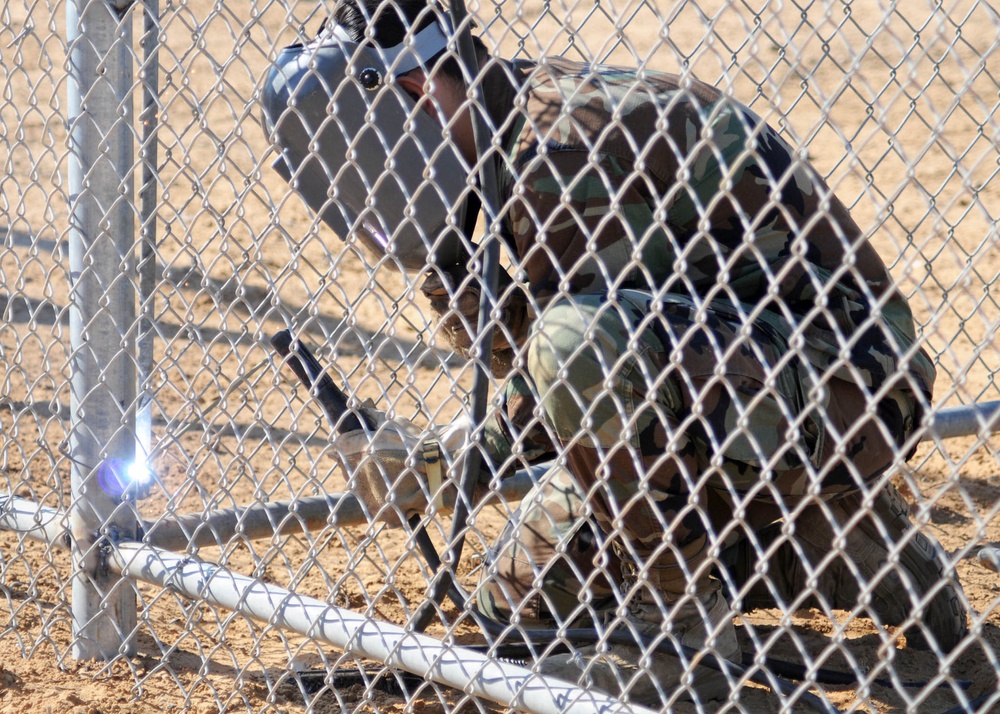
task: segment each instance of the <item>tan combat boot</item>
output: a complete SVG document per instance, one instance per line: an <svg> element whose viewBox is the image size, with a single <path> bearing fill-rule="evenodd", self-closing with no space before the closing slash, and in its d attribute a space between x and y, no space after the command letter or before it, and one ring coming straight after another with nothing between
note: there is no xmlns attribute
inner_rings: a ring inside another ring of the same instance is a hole
<svg viewBox="0 0 1000 714"><path fill-rule="evenodd" d="M727 698L735 678L705 664L711 654L720 660L739 663L742 657L730 611L717 581L710 581L698 595L672 596L644 582L633 590L627 614L623 617L607 616L604 630L638 634L651 645L612 644L582 647L574 652L547 657L538 663L539 672L639 704L658 707L669 701L690 701L703 702ZM674 654L677 644L689 649L680 655ZM654 651L655 644L662 642L669 646L661 651Z"/></svg>
<svg viewBox="0 0 1000 714"><path fill-rule="evenodd" d="M754 572L760 557L753 544L745 540L724 551L720 557L726 580L743 592L739 605L744 612L759 608L799 609L811 607L854 610L864 590L870 589L869 615L880 624L894 626L906 625L907 646L949 652L968 634L964 595L940 545L931 537L917 530L909 519L909 506L895 487L887 484L876 496L866 516L865 493L852 493L826 505L833 518L833 523L819 505L806 508L794 519L794 531L789 540L782 535L782 522L756 533L763 553L780 539L784 540L769 558L766 575L762 578ZM816 579L812 590L806 585L811 575Z"/></svg>

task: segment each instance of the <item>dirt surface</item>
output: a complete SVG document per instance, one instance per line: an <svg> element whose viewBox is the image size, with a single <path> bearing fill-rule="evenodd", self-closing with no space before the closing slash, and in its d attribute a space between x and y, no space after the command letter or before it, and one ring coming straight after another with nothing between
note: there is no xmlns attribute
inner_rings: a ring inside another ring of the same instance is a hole
<svg viewBox="0 0 1000 714"><path fill-rule="evenodd" d="M289 324L363 397L404 416L445 421L456 411L471 380L468 365L434 346L423 307L406 280L381 268L373 271L319 226L269 167L268 145L257 121L256 93L276 49L317 28L321 12L310 4L190 2L162 4L160 171L157 247L157 287L151 307L156 333L152 391L155 486L137 508L145 520L344 490L320 414L270 360L267 337ZM936 399L942 406L998 399L998 211L997 14L978 2L882 2L776 3L670 2L655 16L648 6L620 1L567 5L530 0L479 8L479 25L503 55L567 54L692 74L727 87L801 145L870 233L908 295L940 367ZM108 664L75 661L72 650L69 555L15 533L0 530L0 714L33 712L336 711L433 712L471 703L455 691L424 682L408 698L348 683L316 692L294 672L319 668L376 666L281 629L144 584L136 586L140 622L133 655ZM0 8L0 121L0 429L0 489L55 509L69 506L69 370L67 186L57 176L66 169L64 8L14 2ZM751 629L774 656L800 660L804 651L821 666L896 676L894 685L826 687L827 697L842 710L940 712L996 690L1000 653L1000 580L974 558L982 545L1000 545L1000 440L966 437L922 444L897 483L914 505L914 519L944 545L966 592L971 629L968 641L946 658L906 647L906 641L847 614L753 612L738 623L746 652ZM425 598L427 573L402 531L330 525L308 533L253 540L237 535L187 552L235 571L400 625ZM495 500L480 510L459 573L472 584L478 557L506 521L507 508ZM779 710L779 699L763 686L747 685L733 709L761 714ZM429 634L471 641L476 633L449 604ZM431 527L439 546L450 522L438 518ZM941 686L906 689L900 682L923 679ZM992 701L978 711L1000 710Z"/></svg>

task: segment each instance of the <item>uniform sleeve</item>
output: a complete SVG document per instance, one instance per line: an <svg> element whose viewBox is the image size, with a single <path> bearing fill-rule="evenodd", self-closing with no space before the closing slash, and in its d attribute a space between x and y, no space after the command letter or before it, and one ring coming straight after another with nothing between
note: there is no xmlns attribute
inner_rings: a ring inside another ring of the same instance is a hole
<svg viewBox="0 0 1000 714"><path fill-rule="evenodd" d="M537 156L529 162L513 189L509 218L523 276L537 305L542 306L559 293L572 294L601 292L613 287L645 287L662 284L669 276L675 257L674 243L663 222L655 220L650 196L655 194L640 171L633 171L632 164L611 155L594 155L574 150L563 150Z"/></svg>
<svg viewBox="0 0 1000 714"><path fill-rule="evenodd" d="M487 453L496 473L504 474L512 472L528 464L554 459L556 450L549 434L538 419L534 391L523 373L513 373L506 383L501 408L487 420L484 435Z"/></svg>

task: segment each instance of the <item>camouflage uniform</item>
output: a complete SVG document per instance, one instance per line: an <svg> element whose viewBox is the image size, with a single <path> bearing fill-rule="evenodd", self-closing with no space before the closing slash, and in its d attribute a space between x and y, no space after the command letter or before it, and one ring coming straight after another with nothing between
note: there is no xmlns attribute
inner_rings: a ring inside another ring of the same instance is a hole
<svg viewBox="0 0 1000 714"><path fill-rule="evenodd" d="M804 159L747 108L707 85L670 75L583 65L550 59L537 66L521 62L510 69L522 82L509 93L488 91L491 114L503 136L504 154L498 162L506 232L530 296L506 305L507 338L520 352L523 367L506 376L503 406L486 428L491 460L500 471L555 456L567 469L527 500L501 543L493 578L482 587L479 606L497 618L532 589L539 596L520 604L525 619L572 619L584 613L577 594L584 585L593 611L614 592L595 566L615 577L617 562L648 567L648 578L667 593L703 582L710 541L731 522L734 507L749 527L768 522L802 497L825 498L857 488L884 471L919 420L920 404L930 398L935 368L916 342L912 315L882 262L841 203Z"/></svg>

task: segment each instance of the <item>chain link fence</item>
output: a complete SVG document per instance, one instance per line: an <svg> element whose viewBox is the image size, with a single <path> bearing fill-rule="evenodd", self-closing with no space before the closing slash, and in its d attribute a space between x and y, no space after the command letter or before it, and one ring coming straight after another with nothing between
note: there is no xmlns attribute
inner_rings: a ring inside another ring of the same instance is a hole
<svg viewBox="0 0 1000 714"><path fill-rule="evenodd" d="M786 302L787 348L762 358L761 334L735 339L765 365L766 389L736 405L728 434L712 432L713 388L733 397L733 372L692 373L674 350L659 374L639 365L650 394L605 410L630 362L604 362L589 385L571 376L581 354L600 353L600 320L637 312L616 356L638 358L645 330L668 324L682 303L703 327L717 299L729 297L733 329L745 337L768 306L739 303L737 263L717 262L708 293L688 282L697 247L677 251L674 277L652 282L648 247L670 221L654 210L649 232L628 233L636 252L604 263L597 229L546 293L525 284L581 184L558 184L551 211L519 216L539 227L537 242L502 251L501 296L525 295L537 327L591 315L552 370L551 389L539 394L541 356L521 339L512 367L535 382L526 425L517 423L515 381L451 347L417 276L364 252L359 231L342 242L303 202L303 174L287 182L274 170L276 129L261 118L270 73L285 46L312 41L336 3L147 0L135 3L7 1L0 8L0 710L19 711L25 698L110 711L409 711L510 708L540 711L641 705L642 671L659 672L665 655L630 655L614 632L636 632L637 605L707 617L718 632L681 656L694 676L718 658L734 660L721 702L688 701L661 684L654 699L677 711L993 711L997 690L1000 464L991 406L998 396L1000 125L1000 15L987 1L882 1L476 2L468 9L491 56L529 63L539 56L677 74L680 98L695 97L695 77L750 108L789 146L792 168L814 165L878 253L914 313L915 345L894 337L905 358L896 376L874 381L854 359L864 331L891 314L890 294L864 287L857 332L840 330L825 371L812 366L798 411L777 400L777 431L760 435L761 404L791 361L809 362L798 314ZM346 447L316 390L292 375L307 347L346 393L354 416L379 412L423 435L436 425L445 467L437 492L424 440L403 434L399 470L428 477L358 500L391 474L371 465L369 441L342 467ZM761 497L782 490L779 463L810 461L801 441L811 424L839 420L829 451L856 482L876 475L846 513L816 484L835 470L813 462L792 500ZM899 387L917 393L920 346L936 367L935 393L882 470L863 466L892 425L876 404ZM634 518L662 496L656 470L683 452L682 434L699 428L719 457L680 477L687 505L651 521L652 545ZM808 276L809 320L836 316L831 284L847 279L864 286L871 266L853 236L839 233L840 267ZM507 430L509 454L498 460L486 433L451 449L443 427L479 408ZM868 389L860 412L838 414L822 396L833 372L848 373ZM477 496L450 515L462 463L478 448L486 454ZM502 164L500 216L515 212L532 164ZM716 601L696 588L665 597L661 556L683 572L685 583L722 582ZM573 301L577 277L600 265L613 288L594 304ZM622 193L600 206L593 225L629 225L631 205ZM634 431L651 411L664 439L651 466ZM575 678L550 663L605 661L610 651L632 662L606 675L597 663ZM458 292L445 285L445 318L477 333ZM692 399L679 422L668 417L670 374ZM697 560L679 557L692 517L706 531ZM643 648L686 642L654 617ZM887 551L874 569L853 559L861 536ZM741 448L758 467L750 487L726 460ZM851 452L852 425L876 414L876 427L861 450ZM517 551L542 531L557 565ZM652 301L618 290L625 273L645 276ZM695 165L678 159L675 184L695 194ZM496 309L484 325L510 337L508 314ZM700 209L702 236L711 234L712 196ZM648 157L625 175L652 183ZM836 209L824 193L808 225ZM270 341L286 329L293 338L284 357ZM738 183L718 181L713 196L738 196ZM732 619L742 659L723 646ZM754 516L753 501L776 501L770 517ZM788 186L770 175L771 209ZM707 135L702 160L720 151L719 135ZM640 73L625 92L648 92L649 75ZM87 118L103 114L109 123L83 135ZM728 502L729 519L713 519L718 494ZM102 162L117 162L117 177L98 179ZM407 510L415 489L432 505ZM570 529L561 508L587 521ZM480 613L488 600L504 625ZM474 235L501 235L481 221ZM735 354L715 344L716 363ZM490 155L507 150L496 133ZM618 110L607 131L628 122ZM678 194L658 196L666 211ZM577 419L570 435L560 417Z"/></svg>

